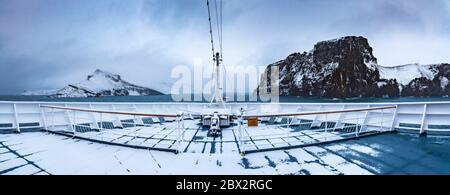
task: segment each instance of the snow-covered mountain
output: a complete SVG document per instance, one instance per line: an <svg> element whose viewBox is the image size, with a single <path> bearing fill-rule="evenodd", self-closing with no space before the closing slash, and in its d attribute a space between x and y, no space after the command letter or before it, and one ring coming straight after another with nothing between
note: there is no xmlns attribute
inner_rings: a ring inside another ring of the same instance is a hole
<svg viewBox="0 0 450 195"><path fill-rule="evenodd" d="M432 64L428 65L412 64L389 67L378 66L380 73L381 77L386 78L390 78L398 80L401 93L401 96L414 96L418 97L437 96L446 96L450 95L450 87L449 83L450 77L450 64Z"/></svg>
<svg viewBox="0 0 450 195"><path fill-rule="evenodd" d="M391 66L392 67L378 65L378 68L380 73L380 77L382 78L386 78L390 79L393 78L397 80L399 84L404 85L408 85L414 78L425 77L429 79L433 79L434 75L434 73L430 69L431 65L422 65L415 63L417 64L409 64L405 65Z"/></svg>
<svg viewBox="0 0 450 195"><path fill-rule="evenodd" d="M20 94L23 95L34 95L39 96L37 95L41 96L43 95L46 96L44 95L55 94L58 90L59 89L54 89L52 90L42 90L30 91L26 90L22 93Z"/></svg>
<svg viewBox="0 0 450 195"><path fill-rule="evenodd" d="M444 96L450 94L448 82L450 78L450 64L423 65L413 64L390 67L379 66L366 37L360 37L350 36L341 38L317 43L312 51L292 54L285 59L269 65L266 70L266 74L272 66L278 66L280 73L279 80L273 82L279 82L280 95L307 96L335 98L368 97L429 96ZM267 83L262 79L257 90L270 90L270 83Z"/></svg>
<svg viewBox="0 0 450 195"><path fill-rule="evenodd" d="M121 79L120 75L113 74L97 69L94 73L90 75L84 80L78 83L73 84L69 84L61 89L57 90L26 92L22 93L22 95L45 95L59 97L84 97L107 96L116 96L149 95L161 95L162 93L155 90L133 84L130 83Z"/></svg>

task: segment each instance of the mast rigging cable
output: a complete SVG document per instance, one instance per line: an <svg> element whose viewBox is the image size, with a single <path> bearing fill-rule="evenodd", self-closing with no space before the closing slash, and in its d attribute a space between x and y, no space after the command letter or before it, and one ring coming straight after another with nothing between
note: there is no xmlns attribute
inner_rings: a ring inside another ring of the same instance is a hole
<svg viewBox="0 0 450 195"><path fill-rule="evenodd" d="M222 43L222 39L223 35L222 30L222 9L223 11L222 7L223 5L222 0L219 0L220 2L220 6L217 0L214 0L215 16L216 20L217 36L219 44L220 59L221 58L221 60L223 56ZM213 53L213 59L215 59L215 49L214 40L213 30L212 26L213 26L211 18L211 14L210 1L208 0L206 0L208 11L208 17L210 34L212 51ZM216 59L216 60L220 60L218 59Z"/></svg>

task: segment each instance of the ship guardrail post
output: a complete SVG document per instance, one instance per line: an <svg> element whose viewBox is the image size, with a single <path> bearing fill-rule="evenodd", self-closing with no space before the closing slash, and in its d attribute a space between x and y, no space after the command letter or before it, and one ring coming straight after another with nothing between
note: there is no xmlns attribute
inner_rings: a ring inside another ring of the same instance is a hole
<svg viewBox="0 0 450 195"><path fill-rule="evenodd" d="M44 110L46 108L42 108L40 103L39 105L38 103L38 107L40 111L42 121L44 130L45 130L49 127L47 125L46 116Z"/></svg>
<svg viewBox="0 0 450 195"><path fill-rule="evenodd" d="M393 111L392 122L390 131L395 131L396 120L397 118L398 109L398 105L396 105L395 108L394 113Z"/></svg>
<svg viewBox="0 0 450 195"><path fill-rule="evenodd" d="M424 135L426 132L425 128L426 124L426 116L427 108L427 104L424 104L422 118L421 122L420 135Z"/></svg>
<svg viewBox="0 0 450 195"><path fill-rule="evenodd" d="M358 137L359 137L359 117L360 113L359 112L355 112L357 113L357 118L356 116L357 120L356 118L357 122L356 120L355 132L355 136Z"/></svg>
<svg viewBox="0 0 450 195"><path fill-rule="evenodd" d="M104 130L103 129L103 122L102 117L103 119L102 113L99 113L100 117L100 123L99 128L100 126L100 131Z"/></svg>
<svg viewBox="0 0 450 195"><path fill-rule="evenodd" d="M71 121L72 123L72 127L73 137L77 136L76 135L76 125L75 127L76 123L76 112L77 111L73 110L73 120Z"/></svg>
<svg viewBox="0 0 450 195"><path fill-rule="evenodd" d="M16 132L19 133L20 133L20 127L18 119L18 116L16 104L14 102L13 106L14 116L14 121L16 128Z"/></svg>
<svg viewBox="0 0 450 195"><path fill-rule="evenodd" d="M245 153L243 141L243 129L242 131L243 117L244 112L243 108L241 108L239 113L238 116L238 125L239 141L239 147L241 151L241 155L245 155Z"/></svg>
<svg viewBox="0 0 450 195"><path fill-rule="evenodd" d="M52 122L51 126L53 128L51 128L53 132L55 128L54 119L54 108L52 108L51 111ZM48 134L48 131L47 132Z"/></svg>
<svg viewBox="0 0 450 195"><path fill-rule="evenodd" d="M361 133L361 125L359 123L360 119L358 118L361 116L359 116L361 113L361 111L357 111L359 112L356 112L356 126L355 131L356 137L359 137L359 133Z"/></svg>
<svg viewBox="0 0 450 195"><path fill-rule="evenodd" d="M185 141L184 140L185 130L185 125L184 120L185 114L183 111L182 115L181 128L182 126L181 135L181 142Z"/></svg>
<svg viewBox="0 0 450 195"><path fill-rule="evenodd" d="M381 118L380 131L384 131L383 120L384 122L384 109L381 109Z"/></svg>
<svg viewBox="0 0 450 195"><path fill-rule="evenodd" d="M292 120L291 121L291 117L287 117L287 128L289 128L291 124Z"/></svg>
<svg viewBox="0 0 450 195"><path fill-rule="evenodd" d="M179 113L176 115L177 127L176 144L177 146L176 153L179 154L182 152L181 149L181 132L184 125L181 123L183 123L182 120L183 122L182 116L183 118L183 113Z"/></svg>
<svg viewBox="0 0 450 195"><path fill-rule="evenodd" d="M99 126L99 130L102 141L104 141L104 139L103 132L104 134L103 129L103 116L101 112L99 114L100 122L98 123L101 123L97 126Z"/></svg>

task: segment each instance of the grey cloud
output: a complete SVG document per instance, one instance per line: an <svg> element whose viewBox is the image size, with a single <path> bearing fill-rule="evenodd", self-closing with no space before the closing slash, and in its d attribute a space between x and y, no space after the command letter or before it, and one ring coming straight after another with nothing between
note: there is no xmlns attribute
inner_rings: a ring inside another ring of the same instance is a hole
<svg viewBox="0 0 450 195"><path fill-rule="evenodd" d="M121 74L126 79L139 84L151 87L170 80L170 69L177 65L191 65L194 57L201 57L206 64L211 60L206 4L204 0L106 0L102 1L80 0L76 1L64 0L0 0L0 94L18 93L26 89L45 89L61 87L69 82L74 82L84 79L86 75L98 68ZM377 52L377 57L388 64L416 62L422 60L426 63L430 59L443 62L450 59L447 55L431 51L450 45L450 20L449 7L442 6L445 1L403 0L390 1L384 0L361 1L357 0L265 0L224 0L224 52L225 62L230 65L264 65L282 59L292 52L310 50L317 41L349 35L362 35L368 37ZM409 48L426 43L426 47L415 48L416 53L420 52L422 58L413 55L384 52L393 46L390 42L402 38L398 43L412 43Z"/></svg>

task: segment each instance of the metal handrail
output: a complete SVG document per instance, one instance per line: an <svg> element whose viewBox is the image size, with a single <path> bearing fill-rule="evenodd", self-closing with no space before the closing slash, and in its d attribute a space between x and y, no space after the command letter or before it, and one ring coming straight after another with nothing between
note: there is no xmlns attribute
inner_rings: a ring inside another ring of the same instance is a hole
<svg viewBox="0 0 450 195"><path fill-rule="evenodd" d="M244 115L243 118L245 119L257 117L279 117L286 116L284 117L293 116L299 116L314 115L327 114L344 113L351 112L370 111L377 110L394 109L398 107L396 106L387 106L385 107L376 107L368 108L354 109L336 110L326 111L310 112L290 113L284 113L270 114L250 115Z"/></svg>
<svg viewBox="0 0 450 195"><path fill-rule="evenodd" d="M57 109L64 110L68 110L86 112L100 113L113 114L126 115L137 116L141 116L160 117L177 117L177 115L175 114L160 114L146 113L132 112L118 111L104 110L90 109L84 108L68 107L56 106L44 105L40 105L40 107L47 108Z"/></svg>

